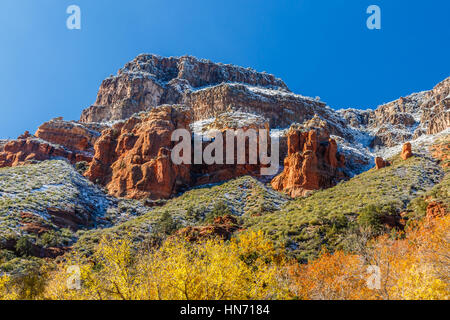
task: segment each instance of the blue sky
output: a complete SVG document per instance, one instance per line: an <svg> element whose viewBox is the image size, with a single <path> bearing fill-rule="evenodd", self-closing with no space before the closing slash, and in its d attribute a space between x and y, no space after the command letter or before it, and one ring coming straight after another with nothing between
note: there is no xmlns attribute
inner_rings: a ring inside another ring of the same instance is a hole
<svg viewBox="0 0 450 320"><path fill-rule="evenodd" d="M311 96L319 96L333 108L371 108L410 93L431 88L450 74L450 18L450 0L300 0L284 1L248 0L205 1L173 0L134 0L120 1L98 0L0 0L0 138L14 138L26 130L34 132L41 123L58 116L68 119L78 119L82 110L94 102L100 82L140 53L153 53L170 56L187 54L220 62L236 64L272 73L284 80L293 92ZM382 9L382 30L368 30L366 26L366 8L373 3ZM68 30L66 26L66 8L73 4L80 6L82 14L82 30Z"/></svg>

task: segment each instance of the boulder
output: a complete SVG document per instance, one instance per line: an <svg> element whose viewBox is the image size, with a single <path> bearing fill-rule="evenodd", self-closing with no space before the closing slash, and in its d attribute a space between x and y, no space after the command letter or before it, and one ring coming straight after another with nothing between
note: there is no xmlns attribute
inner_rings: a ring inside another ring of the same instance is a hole
<svg viewBox="0 0 450 320"><path fill-rule="evenodd" d="M35 134L36 137L54 144L63 146L70 150L83 151L88 151L92 150L96 140L100 137L100 133L102 130L107 128L107 126L98 124L83 124L73 121L65 121L60 118L56 118L43 124L39 127Z"/></svg>
<svg viewBox="0 0 450 320"><path fill-rule="evenodd" d="M380 157L376 157L375 160L376 169L378 170L386 167L390 165L389 161L387 161Z"/></svg>
<svg viewBox="0 0 450 320"><path fill-rule="evenodd" d="M404 160L406 160L412 156L412 148L411 143L408 142L404 144L402 148L401 157Z"/></svg>

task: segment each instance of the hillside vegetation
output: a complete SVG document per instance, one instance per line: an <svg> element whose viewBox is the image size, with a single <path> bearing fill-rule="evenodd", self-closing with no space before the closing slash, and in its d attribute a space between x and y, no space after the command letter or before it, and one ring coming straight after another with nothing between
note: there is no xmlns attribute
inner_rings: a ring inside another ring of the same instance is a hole
<svg viewBox="0 0 450 320"><path fill-rule="evenodd" d="M246 176L223 183L211 186L203 186L186 192L182 195L169 201L161 207L156 207L146 214L109 228L84 232L75 247L82 251L91 252L102 236L107 235L124 236L131 233L135 241L158 241L171 233L175 230L190 225L199 225L209 223L216 217L231 214L239 217L241 223L249 219L254 215L262 215L279 210L288 202L288 197L274 190L251 177Z"/></svg>
<svg viewBox="0 0 450 320"><path fill-rule="evenodd" d="M391 160L391 166L378 170L372 169L334 187L316 192L308 198L301 198L290 202L281 210L247 220L247 226L255 230L262 230L280 245L284 246L302 262L315 257L323 247L333 250L340 248L351 249L355 240L351 234L356 233L360 227L369 227L373 230L380 230L383 216L399 217L400 212L406 209L411 200L427 192L444 177L443 171L432 158L421 156L415 156L404 161L398 156Z"/></svg>
<svg viewBox="0 0 450 320"><path fill-rule="evenodd" d="M0 270L19 271L23 270L23 265L35 260L31 255L38 255L43 251L38 248L63 248L71 245L78 239L77 228L88 229L109 226L147 212L147 208L137 201L113 198L106 195L103 190L89 181L76 171L74 167L64 160L54 160L10 168L0 168ZM50 214L48 210L66 212L73 216L74 224L61 225L61 220ZM85 219L86 225L76 225L77 219Z"/></svg>

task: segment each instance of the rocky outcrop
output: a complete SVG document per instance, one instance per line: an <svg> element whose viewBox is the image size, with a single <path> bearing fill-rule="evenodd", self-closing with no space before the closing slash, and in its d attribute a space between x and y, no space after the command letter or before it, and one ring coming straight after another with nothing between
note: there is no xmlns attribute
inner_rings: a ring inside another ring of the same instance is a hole
<svg viewBox="0 0 450 320"><path fill-rule="evenodd" d="M243 84L225 83L191 92L186 99L186 103L193 108L195 120L199 120L214 117L221 113L228 112L245 112L260 115L267 119L271 127L286 127L296 122L301 123L312 118L316 113L326 119L331 119L331 111L325 107L325 103L288 92L257 87L253 87ZM333 123L333 133L343 135L340 129L340 123Z"/></svg>
<svg viewBox="0 0 450 320"><path fill-rule="evenodd" d="M331 139L327 130L320 128L310 128L306 132L304 127L292 127L288 134L288 155L284 161L284 168L283 172L272 180L272 185L274 189L288 193L292 197L306 196L310 191L330 187L334 185L345 176L341 169L345 165L345 160L337 151L337 146L335 140Z"/></svg>
<svg viewBox="0 0 450 320"><path fill-rule="evenodd" d="M427 219L431 220L436 218L445 216L447 213L447 209L445 205L441 202L434 201L429 203L428 204L426 211L426 215Z"/></svg>
<svg viewBox="0 0 450 320"><path fill-rule="evenodd" d="M97 99L94 105L82 113L81 122L99 122L129 118L134 113L148 110L152 107L164 104L175 104L180 103L185 104L187 96L190 92L198 88L220 84L226 82L235 82L249 85L267 87L288 90L284 82L267 73L259 73L251 69L217 63L188 56L167 58L154 55L143 54L137 57L120 69L117 75L104 80L100 88Z"/></svg>
<svg viewBox="0 0 450 320"><path fill-rule="evenodd" d="M230 239L232 234L239 229L236 217L229 215L223 217L219 217L215 218L213 224L204 226L189 226L185 228L178 230L174 235L175 237L179 237L186 240L190 242L197 242L203 240L214 238L218 238L225 241Z"/></svg>
<svg viewBox="0 0 450 320"><path fill-rule="evenodd" d="M66 158L72 163L83 161L91 161L92 157L89 153L72 151L58 145L54 145L48 142L33 137L28 135L23 135L17 140L12 140L8 142L3 146L3 150L0 154L0 167L12 167L29 163L36 161L41 161L58 158Z"/></svg>
<svg viewBox="0 0 450 320"><path fill-rule="evenodd" d="M440 161L441 165L445 168L446 168L450 167L450 136L446 136L448 137L442 141L437 141L434 145L430 146L429 150L430 150L432 156L438 160Z"/></svg>
<svg viewBox="0 0 450 320"><path fill-rule="evenodd" d="M234 164L208 164L204 162L196 164L192 153L190 164L174 165L171 159L171 152L176 143L171 141L171 133L176 129L186 129L202 140L202 151L213 142L212 130L221 134L223 138L223 157L225 162L227 145L226 130L231 129L261 129L268 130L268 125L261 117L242 114L230 114L202 124L191 123L192 117L192 109L182 106L159 106L146 113L137 114L126 121L118 122L110 129L105 130L95 144L95 155L88 170L85 174L91 181L105 185L112 196L140 199L154 199L169 198L180 190L193 186L224 181L245 175L259 175L261 164L248 164L249 150L248 143L245 150L246 164L237 164L237 141L234 137ZM193 153L194 147L190 146Z"/></svg>
<svg viewBox="0 0 450 320"><path fill-rule="evenodd" d="M348 125L368 133L372 136L372 140L371 147L375 148L392 147L406 141L415 139L425 134L436 134L450 127L450 78L447 78L436 86L431 90L413 94L380 106L375 110L361 110L351 109L339 111L340 115L346 120Z"/></svg>
<svg viewBox="0 0 450 320"><path fill-rule="evenodd" d="M90 225L93 221L91 213L85 212L78 212L75 210L65 210L51 207L46 210L48 215L53 223L60 228L69 228L74 231L75 231L83 227L91 226Z"/></svg>
<svg viewBox="0 0 450 320"><path fill-rule="evenodd" d="M68 159L72 164L82 161L91 162L94 153L93 146L100 135L100 132L107 126L93 123L89 124L82 124L72 121L65 121L61 118L56 118L41 125L33 136L27 131L15 140L5 141L0 148L0 167L14 166L21 165L37 161L42 161L51 159L64 158Z"/></svg>
<svg viewBox="0 0 450 320"><path fill-rule="evenodd" d="M195 135L203 139L202 151L214 140L214 134L218 131L222 135L223 145L222 151L224 164L195 164L191 167L192 179L192 185L199 185L219 182L229 180L243 175L260 176L261 165L258 158L255 164L249 164L250 154L250 150L248 140L246 140L245 153L246 164L238 164L237 137L234 138L233 160L233 164L226 164L227 152L227 138L226 134L227 130L232 130L235 132L240 128L244 133L251 129L255 130L257 139L256 150L259 150L259 130L262 129L268 134L269 130L269 125L267 120L263 117L251 114L239 112L226 112L215 118L210 119L210 121L202 121L193 123L191 126ZM268 143L270 149L270 137Z"/></svg>
<svg viewBox="0 0 450 320"><path fill-rule="evenodd" d="M405 143L402 148L401 157L404 160L406 160L412 156L412 148L411 143L407 142L409 143Z"/></svg>
<svg viewBox="0 0 450 320"><path fill-rule="evenodd" d="M161 106L147 113L136 115L128 120L116 124L110 129L105 130L95 144L95 155L85 175L92 181L105 185L111 195L118 197L123 197L140 199L147 198L156 199L169 197L191 181L190 172L190 165L175 165L171 160L170 155L175 143L171 141L171 133L177 129L189 129L191 114L189 109L179 106Z"/></svg>
<svg viewBox="0 0 450 320"><path fill-rule="evenodd" d="M200 60L193 57L165 58L154 55L140 55L120 70L117 75L104 80L99 90L95 104L83 111L80 121L85 123L94 122L105 122L129 118L135 113L142 111L148 111L158 105L171 104L182 104L192 108L194 121L216 117L223 113L230 112L244 112L260 115L268 121L271 128L276 127L288 127L295 122L301 123L312 118L316 114L330 122L330 133L351 138L342 128L345 124L344 120L336 116L335 112L318 100L294 94L287 87L284 82L270 74L257 72L252 69Z"/></svg>
<svg viewBox="0 0 450 320"><path fill-rule="evenodd" d="M420 122L427 124L426 129L426 134L435 134L440 132L450 127L450 77L436 85L434 89L426 93L426 101L421 107L422 113Z"/></svg>
<svg viewBox="0 0 450 320"><path fill-rule="evenodd" d="M376 169L378 170L386 167L390 165L390 163L382 158L380 157L376 157L375 160Z"/></svg>
<svg viewBox="0 0 450 320"><path fill-rule="evenodd" d="M36 137L54 144L63 146L70 150L85 151L93 150L93 146L100 135L101 131L107 128L107 126L98 124L83 124L72 121L65 121L61 118L56 118L41 125L38 129L35 134Z"/></svg>
<svg viewBox="0 0 450 320"><path fill-rule="evenodd" d="M20 217L21 230L29 234L39 235L39 236L43 234L52 230L52 227L41 218L37 215L30 212L21 212Z"/></svg>

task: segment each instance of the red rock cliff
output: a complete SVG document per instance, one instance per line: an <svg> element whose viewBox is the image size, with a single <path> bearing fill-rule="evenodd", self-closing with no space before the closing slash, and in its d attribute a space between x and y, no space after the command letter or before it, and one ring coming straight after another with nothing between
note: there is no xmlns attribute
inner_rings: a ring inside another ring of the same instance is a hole
<svg viewBox="0 0 450 320"><path fill-rule="evenodd" d="M292 127L288 134L288 154L284 161L284 171L272 180L272 185L274 189L288 193L292 197L297 197L306 195L310 191L333 186L339 180L345 177L339 168L344 166L345 160L342 156L337 153L337 145L335 140L331 139L327 131L321 128L314 128L304 132L304 128L298 128Z"/></svg>
<svg viewBox="0 0 450 320"><path fill-rule="evenodd" d="M7 142L3 147L3 151L0 152L0 167L11 167L25 164L34 161L42 161L57 158L66 158L72 163L83 161L89 162L92 158L90 154L81 152L77 152L69 150L61 146L49 143L31 136L22 136L18 139Z"/></svg>
<svg viewBox="0 0 450 320"><path fill-rule="evenodd" d="M170 157L170 153L175 143L171 141L171 134L176 129L189 129L190 118L191 114L188 109L177 106L161 106L147 113L136 115L124 122L118 123L111 128L103 131L102 135L95 144L95 155L90 167L85 175L92 181L105 185L110 194L119 197L124 197L140 199L145 198L168 198L182 186L190 183L190 165L174 165Z"/></svg>

